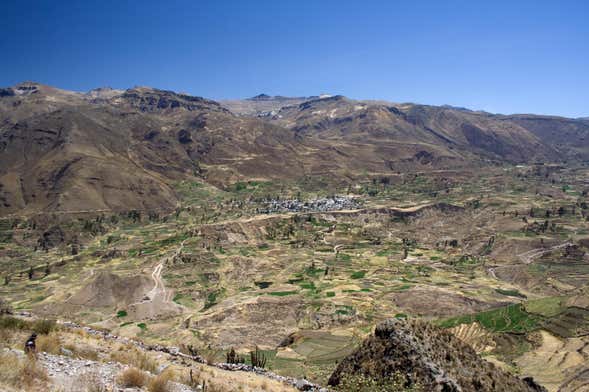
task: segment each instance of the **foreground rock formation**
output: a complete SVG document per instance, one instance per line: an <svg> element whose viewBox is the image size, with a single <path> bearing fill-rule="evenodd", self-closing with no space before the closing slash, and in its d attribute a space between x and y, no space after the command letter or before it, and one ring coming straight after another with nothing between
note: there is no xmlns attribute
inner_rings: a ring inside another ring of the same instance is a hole
<svg viewBox="0 0 589 392"><path fill-rule="evenodd" d="M341 362L329 380L329 385L338 386L345 377L360 374L379 380L387 379L396 373L406 374L406 385L422 385L426 391L452 392L483 391L496 392L500 391L513 392L547 391L529 378L520 379L505 372L483 359L469 346L463 343L450 333L425 322L390 319L377 326L373 335L368 338L358 350Z"/></svg>

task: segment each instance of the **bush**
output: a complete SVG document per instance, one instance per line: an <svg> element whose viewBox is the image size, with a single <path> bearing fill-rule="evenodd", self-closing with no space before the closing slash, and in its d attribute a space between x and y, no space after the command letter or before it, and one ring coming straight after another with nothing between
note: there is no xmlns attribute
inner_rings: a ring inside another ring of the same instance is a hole
<svg viewBox="0 0 589 392"><path fill-rule="evenodd" d="M147 378L146 374L142 371L134 367L130 367L123 371L119 376L119 382L122 386L127 387L136 387L141 388L146 384Z"/></svg>
<svg viewBox="0 0 589 392"><path fill-rule="evenodd" d="M30 329L30 323L24 320L15 317L9 316L3 316L1 317L0 318L0 329L16 329L21 330L26 329Z"/></svg>
<svg viewBox="0 0 589 392"><path fill-rule="evenodd" d="M53 332L47 335L41 335L37 337L36 343L37 351L40 352L46 352L52 354L60 354L60 350L61 344L59 337L56 333Z"/></svg>
<svg viewBox="0 0 589 392"><path fill-rule="evenodd" d="M165 371L159 375L155 377L149 382L148 387L148 392L170 392L170 385L169 381L173 378L173 371Z"/></svg>
<svg viewBox="0 0 589 392"><path fill-rule="evenodd" d="M45 320L38 320L34 322L32 328L36 333L46 335L53 331L57 329L56 322L53 320L49 320L43 319Z"/></svg>

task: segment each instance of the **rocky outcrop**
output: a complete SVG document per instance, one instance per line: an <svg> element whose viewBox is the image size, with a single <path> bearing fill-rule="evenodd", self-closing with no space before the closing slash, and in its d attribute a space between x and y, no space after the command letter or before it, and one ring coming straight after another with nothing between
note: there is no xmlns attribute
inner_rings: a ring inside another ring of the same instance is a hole
<svg viewBox="0 0 589 392"><path fill-rule="evenodd" d="M423 386L424 390L442 392L516 392L547 391L529 378L522 380L498 368L494 365L484 360L469 346L462 342L449 332L440 329L428 323L412 320L390 319L377 326L373 335L366 340L354 353L341 362L330 378L329 385L338 386L344 377L359 374L379 380L385 380L396 373L406 375L406 384L411 385L419 384Z"/></svg>

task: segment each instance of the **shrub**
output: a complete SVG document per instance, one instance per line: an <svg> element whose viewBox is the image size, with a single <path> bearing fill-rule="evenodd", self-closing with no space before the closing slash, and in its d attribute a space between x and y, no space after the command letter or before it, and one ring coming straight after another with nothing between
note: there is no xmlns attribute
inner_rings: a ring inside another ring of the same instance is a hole
<svg viewBox="0 0 589 392"><path fill-rule="evenodd" d="M53 331L57 329L56 322L53 320L42 319L44 320L38 320L33 323L33 327L32 328L36 333L46 335Z"/></svg>
<svg viewBox="0 0 589 392"><path fill-rule="evenodd" d="M9 316L4 316L0 317L0 329L17 329L21 330L30 328L30 323L24 320L15 317Z"/></svg>
<svg viewBox="0 0 589 392"><path fill-rule="evenodd" d="M130 367L123 371L119 376L119 382L122 386L127 387L136 387L141 388L146 384L147 378L146 374L142 371L134 367Z"/></svg>
<svg viewBox="0 0 589 392"><path fill-rule="evenodd" d="M42 352L46 352L52 354L60 354L60 350L61 344L59 337L56 333L52 332L52 333L46 335L42 335L38 336L36 343L37 351Z"/></svg>
<svg viewBox="0 0 589 392"><path fill-rule="evenodd" d="M174 375L170 369L169 371L165 371L151 380L148 385L148 392L170 392L170 381Z"/></svg>

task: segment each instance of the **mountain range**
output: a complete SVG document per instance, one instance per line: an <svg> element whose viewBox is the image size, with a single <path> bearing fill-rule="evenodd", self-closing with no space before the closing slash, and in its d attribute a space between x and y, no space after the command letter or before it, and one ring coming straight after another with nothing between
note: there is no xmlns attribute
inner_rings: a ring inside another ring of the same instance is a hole
<svg viewBox="0 0 589 392"><path fill-rule="evenodd" d="M136 87L125 90L101 88L84 93L68 91L32 82L26 82L0 90L0 216L46 212L150 210L172 210L179 199L174 185L181 180L197 179L222 188L244 180L291 180L312 175L327 175L334 180L349 181L368 172L382 174L479 167L509 163L537 164L587 160L589 156L589 120L530 114L502 115L451 107L353 100L342 96L274 97L262 94L249 99L217 102L204 98L147 87Z"/></svg>

